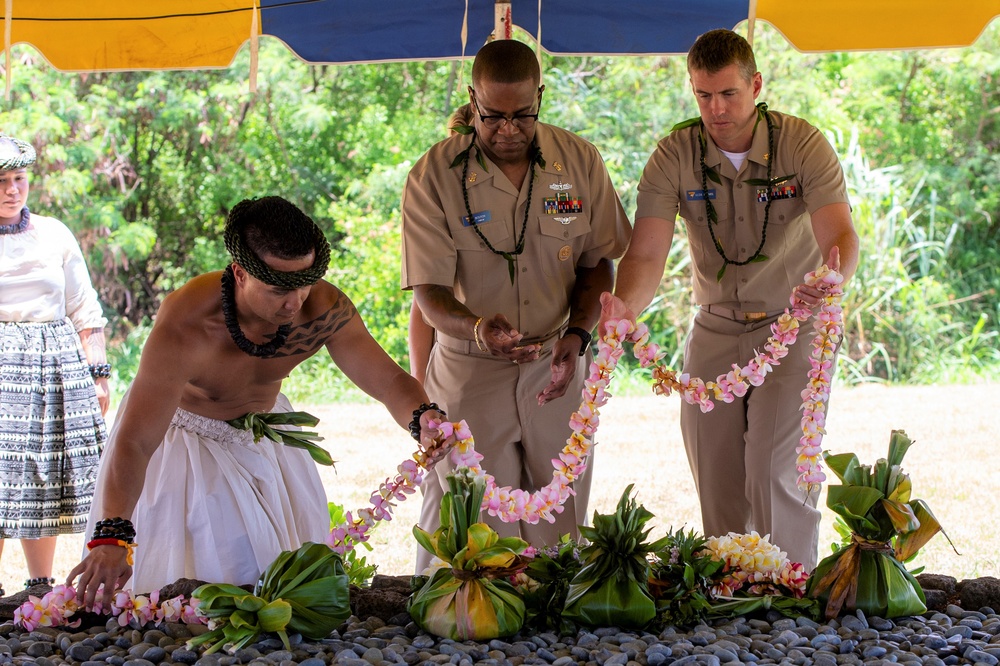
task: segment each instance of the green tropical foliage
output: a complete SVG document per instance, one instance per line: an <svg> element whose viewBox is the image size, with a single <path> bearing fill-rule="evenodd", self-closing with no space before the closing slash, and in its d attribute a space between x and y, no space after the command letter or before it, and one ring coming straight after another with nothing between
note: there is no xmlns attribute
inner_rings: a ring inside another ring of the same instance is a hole
<svg viewBox="0 0 1000 666"><path fill-rule="evenodd" d="M289 650L289 634L298 634L316 640L326 637L350 615L348 579L340 556L324 544L308 542L294 551L283 551L262 573L251 594L244 589L230 584L209 584L200 586L191 595L199 600L198 613L213 622L213 629L188 641L188 648L209 645L204 654L210 654L223 648L233 653L254 642L263 633L276 633Z"/></svg>
<svg viewBox="0 0 1000 666"><path fill-rule="evenodd" d="M163 296L194 275L225 265L221 233L228 210L242 198L279 193L299 205L322 226L336 246L330 276L354 301L376 338L405 367L409 295L399 289L399 194L409 166L434 142L445 136L447 116L463 102L471 64L440 62L337 66L305 65L274 40L261 40L259 92L247 92L248 51L243 50L232 67L222 71L67 74L54 70L29 47L14 46L11 95L0 111L0 131L29 138L39 151L30 203L33 210L63 219L80 239L102 299L110 313L116 386L127 386L151 320ZM800 54L766 25L756 32L755 48L766 85L761 97L771 108L803 116L825 131L843 159L862 245L862 263L847 295L847 327L841 376L852 382L977 381L999 367L1000 263L1000 26L995 21L972 48L913 52ZM579 133L600 148L628 213L634 211L636 186L649 153L676 122L698 115L681 57L544 57L543 118ZM691 310L686 242L681 232L673 245L659 292L643 316L666 351L678 361ZM322 354L295 372L287 387L292 398L341 399L351 389Z"/></svg>

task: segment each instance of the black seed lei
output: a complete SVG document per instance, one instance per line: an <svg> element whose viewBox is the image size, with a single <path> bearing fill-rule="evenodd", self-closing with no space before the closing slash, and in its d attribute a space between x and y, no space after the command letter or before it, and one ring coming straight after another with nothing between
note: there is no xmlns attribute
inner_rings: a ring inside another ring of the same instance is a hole
<svg viewBox="0 0 1000 666"><path fill-rule="evenodd" d="M511 283L514 284L515 268L515 258L523 252L525 246L526 230L529 218L535 172L535 164L540 163L544 165L540 150L533 144L530 163L529 185L525 207L525 213L520 234L516 239L515 248L511 251L500 251L495 248L475 223L469 200L467 184L467 177L471 151L475 144L475 134L473 131L473 140L469 147L464 152L464 156L462 176L462 193L469 222L477 234L491 252L502 257L507 261Z"/></svg>
<svg viewBox="0 0 1000 666"><path fill-rule="evenodd" d="M770 189L772 180L772 167L774 154L773 143L773 126L772 121L767 111L767 105L763 102L757 105L757 109L764 118L766 122L768 134L768 150L767 169L768 193L762 229L762 235L760 243L753 255L742 261L738 261L728 258L722 245L715 234L713 225L718 223L717 214L708 194L707 182L709 170L705 163L705 154L706 144L704 124L702 124L699 136L701 173L702 179L702 192L706 207L706 211L709 221L708 226L713 243L718 253L724 261L723 265L717 275L717 280L720 282L728 265L742 266L759 261L764 261L768 257L760 255L765 244L771 203ZM719 180L716 175L713 180Z"/></svg>
<svg viewBox="0 0 1000 666"><path fill-rule="evenodd" d="M234 279L231 265L224 270L222 277L222 297L221 301L225 324L235 344L245 353L251 356L262 358L271 357L283 346L291 329L291 324L284 324L279 326L272 340L264 344L256 344L246 338L239 325L236 312L234 285Z"/></svg>

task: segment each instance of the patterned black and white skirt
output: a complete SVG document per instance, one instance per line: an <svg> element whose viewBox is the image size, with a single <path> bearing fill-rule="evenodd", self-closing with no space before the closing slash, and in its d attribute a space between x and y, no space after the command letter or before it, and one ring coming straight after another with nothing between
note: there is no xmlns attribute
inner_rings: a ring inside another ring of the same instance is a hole
<svg viewBox="0 0 1000 666"><path fill-rule="evenodd" d="M84 531L95 488L99 459L106 437L106 430L87 363L75 329L68 319L52 323L0 322L0 538L30 539Z"/></svg>

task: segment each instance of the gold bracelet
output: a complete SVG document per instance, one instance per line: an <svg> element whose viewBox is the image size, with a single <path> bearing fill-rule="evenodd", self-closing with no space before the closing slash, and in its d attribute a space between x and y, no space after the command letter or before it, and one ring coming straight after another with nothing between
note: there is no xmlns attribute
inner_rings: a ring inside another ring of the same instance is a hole
<svg viewBox="0 0 1000 666"><path fill-rule="evenodd" d="M487 354L488 352L480 338L479 331L479 327L484 318L481 315L477 320L474 326L474 338L477 346L481 353Z"/></svg>

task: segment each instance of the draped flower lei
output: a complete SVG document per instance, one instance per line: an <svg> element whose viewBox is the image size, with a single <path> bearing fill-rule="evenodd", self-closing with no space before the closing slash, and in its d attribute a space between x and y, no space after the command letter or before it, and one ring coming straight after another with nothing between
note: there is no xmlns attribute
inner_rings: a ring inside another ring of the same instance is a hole
<svg viewBox="0 0 1000 666"><path fill-rule="evenodd" d="M572 433L558 457L552 460L554 470L551 482L534 493L495 484L495 479L481 468L482 455L475 451L473 435L465 421L433 424L441 431L439 442L454 436L456 441L449 455L456 466L464 466L487 479L482 509L506 522L524 521L536 525L541 519L552 523L568 498L575 493L569 485L584 473L599 421L599 411L611 396L608 390L612 373L622 356L625 342L633 342L633 352L643 368L653 366L654 392L662 396L677 391L688 404L697 404L704 413L714 409L714 399L729 403L745 395L751 386L759 386L796 340L800 324L813 315L813 310L793 300L792 305L771 326L772 333L765 345L743 368L734 363L731 371L709 382L662 367L659 347L651 342L648 328L625 317L607 319L589 375L584 384L580 408L569 418ZM802 393L801 437L797 449L798 487L808 493L818 490L825 479L821 464L826 404L829 397L836 348L843 332L841 300L843 276L826 266L806 275L804 282L824 294L814 320L815 335L807 384ZM399 465L395 477L387 478L371 496L370 507L346 513L344 521L332 528L326 543L341 555L369 539L369 532L379 520L390 521L397 502L414 493L432 464L422 449ZM166 621L205 622L196 614L197 598L186 602L181 597L158 604L158 591L147 597L123 590L116 593L110 610L122 626ZM15 623L28 628L64 625L77 608L74 588L60 585L40 599L32 597L15 611ZM796 590L801 586L801 571L784 568L769 581ZM733 586L768 584L764 577L753 574L744 581L732 579ZM735 542L737 547L752 552L753 548Z"/></svg>
<svg viewBox="0 0 1000 666"><path fill-rule="evenodd" d="M642 367L653 367L654 392L665 396L676 390L688 404L697 404L704 413L714 409L714 399L729 403L745 395L751 386L760 386L797 338L800 324L813 315L813 309L797 303L793 297L792 304L771 326L772 335L763 348L743 367L733 363L732 370L709 382L662 367L659 347L651 342L648 328L625 317L608 319L583 389L580 408L570 417L571 436L557 458L552 460L554 471L551 482L534 492L495 485L495 479L481 468L482 454L475 451L473 435L465 421L436 423L444 438L457 438L449 457L456 466L464 466L487 478L487 487L482 509L506 522L524 521L534 525L542 519L552 523L568 498L575 493L569 485L584 472L599 422L599 411L608 401L610 377L624 351L624 343L632 341L634 354ZM797 449L798 487L808 493L818 490L826 477L822 470L822 439L825 432L825 411L831 385L835 352L843 331L841 303L843 275L825 265L805 276L804 282L824 294L814 321L815 334L807 384L802 393L801 437ZM383 482L370 499L372 507L359 510L355 518L349 511L344 522L332 529L327 543L341 554L369 538L367 533L378 520L390 520L396 500L404 500L421 483L428 466L424 454L419 451L398 467L398 475Z"/></svg>
<svg viewBox="0 0 1000 666"><path fill-rule="evenodd" d="M208 619L197 615L198 598L187 600L182 595L160 602L158 590L148 595L136 595L127 590L121 590L114 595L108 613L116 618L120 627L131 626L140 628L149 624L159 625L165 623L206 624ZM38 627L79 626L81 619L71 619L81 608L76 600L76 592L73 587L59 584L40 598L33 595L14 611L14 623L30 632ZM106 613L102 603L98 600L90 611L97 614Z"/></svg>
<svg viewBox="0 0 1000 666"><path fill-rule="evenodd" d="M843 332L842 308L841 304L843 275L825 265L805 276L805 284L814 287L823 294L814 321L815 334L806 386L802 392L802 416L800 422L802 433L797 449L798 488L808 494L819 490L826 477L822 469L822 441L825 430L826 405L830 394L836 349ZM708 382L685 373L680 374L659 364L661 356L656 345L636 340L635 351L643 367L653 366L654 393L667 396L675 391L689 404L698 405L702 412L709 412L715 407L714 400L730 403L745 395L751 386L760 386L769 372L787 355L789 347L795 343L799 332L799 325L813 315L813 309L796 302L793 295L792 304L771 326L771 334L764 346L744 367L732 363L732 370Z"/></svg>
<svg viewBox="0 0 1000 666"><path fill-rule="evenodd" d="M493 476L486 473L480 464L484 456L475 450L473 436L466 422L442 422L434 425L441 431L441 441L455 436L456 441L449 455L455 467L466 467L487 480L482 509L506 522L524 521L534 525L542 520L553 522L568 498L575 493L570 486L585 470L599 421L599 411L611 396L608 390L611 374L624 351L623 343L628 336L634 337L637 330L641 331L637 338L647 342L649 336L645 326L622 320L598 341L598 353L590 367L590 374L584 383L580 408L570 417L571 434L557 458L552 459L554 471L551 481L544 487L534 492L497 485ZM368 539L368 532L378 520L390 520L396 500L405 500L406 495L414 493L429 467L424 453L419 451L398 467L398 474L382 483L370 498L371 508L363 508L354 515L348 511L345 521L332 529L327 542L335 551L343 553Z"/></svg>

